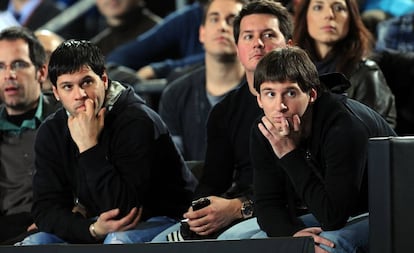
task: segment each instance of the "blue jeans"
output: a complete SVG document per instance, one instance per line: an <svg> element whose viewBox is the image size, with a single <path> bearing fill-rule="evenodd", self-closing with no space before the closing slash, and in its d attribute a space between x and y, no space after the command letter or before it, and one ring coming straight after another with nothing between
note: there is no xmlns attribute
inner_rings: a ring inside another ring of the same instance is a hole
<svg viewBox="0 0 414 253"><path fill-rule="evenodd" d="M345 227L338 230L330 231L324 231L318 235L331 241L335 244L335 248L331 248L324 245L320 245L320 247L331 253L353 253L361 251L368 252L369 224L369 218L367 214L349 220ZM307 214L299 217L304 223L306 227L320 227L320 224L313 215ZM267 236L264 231L260 231L250 238L266 238Z"/></svg>
<svg viewBox="0 0 414 253"><path fill-rule="evenodd" d="M257 222L257 218L254 217L243 221L234 225L226 230L218 236L217 240L233 240L244 239L248 239L252 238L255 234L259 233L261 230Z"/></svg>
<svg viewBox="0 0 414 253"><path fill-rule="evenodd" d="M159 216L157 217L153 217L144 222L140 222L133 230L124 231L120 232L113 232L108 234L104 240L104 244L127 244L151 241L154 237L162 231L176 223L177 221L171 218L163 216ZM54 244L59 243L65 244L66 242L60 238L52 234L43 232L39 232L34 234L27 237L21 242L16 244L17 246L24 245Z"/></svg>
<svg viewBox="0 0 414 253"><path fill-rule="evenodd" d="M362 251L364 252L368 252L369 232L369 218L368 213L355 218L350 219L346 225L342 228L338 230L330 231L325 231L318 235L331 241L335 244L335 248L329 248L324 245L320 245L320 247L332 253L353 253ZM319 222L316 219L313 215L309 214L300 217L306 226L309 227L320 226Z"/></svg>
<svg viewBox="0 0 414 253"><path fill-rule="evenodd" d="M252 218L232 226L226 230L217 237L217 240L230 240L249 239L255 234L259 232L260 228L257 223L256 218ZM166 242L167 235L171 233L180 229L180 222L163 231L155 237L151 242Z"/></svg>
<svg viewBox="0 0 414 253"><path fill-rule="evenodd" d="M167 235L175 231L178 231L180 229L181 223L177 223L173 225L164 230L153 238L151 242L167 242Z"/></svg>

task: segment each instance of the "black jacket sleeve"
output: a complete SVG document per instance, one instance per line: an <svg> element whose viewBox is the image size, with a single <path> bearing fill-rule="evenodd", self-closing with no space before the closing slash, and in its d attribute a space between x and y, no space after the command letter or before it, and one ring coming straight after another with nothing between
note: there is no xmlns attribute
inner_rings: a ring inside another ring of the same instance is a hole
<svg viewBox="0 0 414 253"><path fill-rule="evenodd" d="M289 210L289 196L287 194L287 188L286 175L280 165L278 159L274 154L270 145L261 133L256 124L252 126L250 145L250 149L252 162L254 169L254 177L253 181L255 192L255 209L259 224L262 230L266 232L268 236L288 236L292 235L297 231L304 228L304 224Z"/></svg>
<svg viewBox="0 0 414 253"><path fill-rule="evenodd" d="M230 137L226 122L225 109L223 104L219 103L211 110L207 124L207 146L205 162L202 176L196 189L195 196L196 198L211 195L220 196L230 187L233 179L234 165L233 147L230 141Z"/></svg>

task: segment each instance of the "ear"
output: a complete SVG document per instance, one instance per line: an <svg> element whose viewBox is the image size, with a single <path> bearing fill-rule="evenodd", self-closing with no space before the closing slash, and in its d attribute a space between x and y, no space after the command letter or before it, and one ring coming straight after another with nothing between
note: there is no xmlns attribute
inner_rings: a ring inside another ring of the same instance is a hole
<svg viewBox="0 0 414 253"><path fill-rule="evenodd" d="M259 105L259 107L263 109L263 105L261 100L261 96L259 92L256 96L258 105Z"/></svg>
<svg viewBox="0 0 414 253"><path fill-rule="evenodd" d="M317 93L316 89L312 88L309 93L310 97L309 103L314 103L316 101L317 97Z"/></svg>
<svg viewBox="0 0 414 253"><path fill-rule="evenodd" d="M289 39L286 44L288 45L286 46L294 46L293 40L291 39Z"/></svg>
<svg viewBox="0 0 414 253"><path fill-rule="evenodd" d="M199 30L199 40L201 44L204 44L205 40L205 30L204 25L200 25Z"/></svg>
<svg viewBox="0 0 414 253"><path fill-rule="evenodd" d="M60 99L57 88L53 85L52 86L53 93L57 101L60 101Z"/></svg>
<svg viewBox="0 0 414 253"><path fill-rule="evenodd" d="M107 74L105 70L104 73L102 75L101 80L103 81L105 89L106 90L108 89L108 85L109 81L108 81L109 79Z"/></svg>
<svg viewBox="0 0 414 253"><path fill-rule="evenodd" d="M43 83L47 78L48 73L48 69L46 64L43 64L37 71L37 80L39 83Z"/></svg>

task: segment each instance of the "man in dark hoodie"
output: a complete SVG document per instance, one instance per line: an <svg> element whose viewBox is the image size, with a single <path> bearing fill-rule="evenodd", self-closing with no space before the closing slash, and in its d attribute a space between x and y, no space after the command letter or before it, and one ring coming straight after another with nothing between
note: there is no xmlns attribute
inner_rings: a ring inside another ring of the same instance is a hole
<svg viewBox="0 0 414 253"><path fill-rule="evenodd" d="M194 177L185 165L171 138L167 128L158 115L147 106L130 88L126 88L118 82L109 80L104 67L104 58L98 47L87 41L70 40L61 44L52 54L49 65L49 76L53 86L54 95L62 104L64 108L59 110L40 127L35 144L35 164L36 172L33 179L34 201L32 212L36 224L41 232L28 237L20 244L73 243L132 243L149 241L158 233L178 220L189 205L196 182Z"/></svg>

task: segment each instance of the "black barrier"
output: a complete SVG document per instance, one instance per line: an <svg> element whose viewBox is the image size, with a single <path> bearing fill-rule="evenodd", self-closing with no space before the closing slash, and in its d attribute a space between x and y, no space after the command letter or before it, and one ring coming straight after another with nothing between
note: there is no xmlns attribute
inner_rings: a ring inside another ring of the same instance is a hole
<svg viewBox="0 0 414 253"><path fill-rule="evenodd" d="M314 248L313 239L309 237L294 238L292 237L279 237L279 238L236 240L223 241L215 240L193 241L161 243L123 244L125 245L73 245L75 244L57 245L25 246L0 246L0 253L107 253L105 252L118 253L234 253L314 253Z"/></svg>
<svg viewBox="0 0 414 253"><path fill-rule="evenodd" d="M413 248L411 231L414 226L414 189L413 185L414 179L414 137L392 137L388 138L374 138L370 139L368 150L369 203L370 219L370 236L369 240L371 253L401 253L412 252Z"/></svg>

